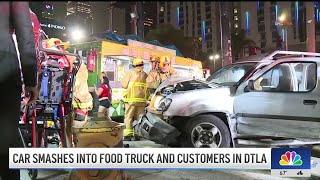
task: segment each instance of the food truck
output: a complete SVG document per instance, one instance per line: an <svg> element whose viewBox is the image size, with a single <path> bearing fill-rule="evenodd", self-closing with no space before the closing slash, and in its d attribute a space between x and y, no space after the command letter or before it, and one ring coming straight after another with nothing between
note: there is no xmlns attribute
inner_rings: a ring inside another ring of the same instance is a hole
<svg viewBox="0 0 320 180"><path fill-rule="evenodd" d="M133 68L131 64L132 59L136 57L142 58L144 62L144 70L147 74L151 69L151 63L150 61L151 57L155 56L159 57L164 56L170 57L172 65L180 76L191 77L199 79L203 79L202 62L187 58L176 56L176 50L166 48L134 40L128 39L126 44L117 43L109 40L104 40L73 45L71 47L68 51L78 54L87 65L88 71L88 82L89 88L94 90L94 87L98 84L100 84L99 79L100 72L105 72L105 73L109 79L112 90L112 107L109 108L111 118L124 117L124 97L127 91L121 87L120 81L123 76Z"/></svg>

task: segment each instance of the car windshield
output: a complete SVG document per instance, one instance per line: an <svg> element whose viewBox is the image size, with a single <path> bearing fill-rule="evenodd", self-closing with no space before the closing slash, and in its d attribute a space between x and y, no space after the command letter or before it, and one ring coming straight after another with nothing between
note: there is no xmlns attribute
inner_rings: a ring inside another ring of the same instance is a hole
<svg viewBox="0 0 320 180"><path fill-rule="evenodd" d="M216 72L209 76L206 81L207 81L210 83L215 83L220 85L229 86L235 85L237 83L243 78L245 74L246 74L251 70L253 69L256 63L252 62L253 63L247 63L235 64L224 67L220 69Z"/></svg>

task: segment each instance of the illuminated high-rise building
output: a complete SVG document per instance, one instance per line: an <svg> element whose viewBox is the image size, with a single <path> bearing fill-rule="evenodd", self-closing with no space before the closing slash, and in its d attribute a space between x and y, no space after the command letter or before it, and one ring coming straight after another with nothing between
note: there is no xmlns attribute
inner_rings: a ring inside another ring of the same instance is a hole
<svg viewBox="0 0 320 180"><path fill-rule="evenodd" d="M64 2L52 2L45 1L41 2L30 2L30 7L31 9L37 16L42 28L46 34L50 37L54 37L59 38L63 40L65 40L67 35L66 31L67 31L65 24L65 20L64 18L66 14L66 3Z"/></svg>
<svg viewBox="0 0 320 180"><path fill-rule="evenodd" d="M85 1L68 1L67 6L67 13L66 20L70 29L71 33L72 31L72 29L78 28L82 30L86 36L90 35L92 33L93 25L93 20L92 11L91 2Z"/></svg>
<svg viewBox="0 0 320 180"><path fill-rule="evenodd" d="M156 28L157 20L157 2L151 1L145 1L144 3L143 1L144 18L144 35L147 35L148 32L153 29Z"/></svg>

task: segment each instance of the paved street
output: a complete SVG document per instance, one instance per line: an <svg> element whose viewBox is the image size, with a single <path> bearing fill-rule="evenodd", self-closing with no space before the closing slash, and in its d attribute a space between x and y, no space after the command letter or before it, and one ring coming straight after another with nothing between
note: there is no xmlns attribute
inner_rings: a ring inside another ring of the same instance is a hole
<svg viewBox="0 0 320 180"><path fill-rule="evenodd" d="M195 179L202 180L216 179L231 180L275 180L282 179L293 180L298 178L278 178L270 176L270 171L266 170L236 171L214 171L204 170L192 171L170 170L131 170L126 172L131 179L140 180L150 180L148 179L157 180L164 180L162 179L170 180L176 179L187 180L191 180ZM38 180L62 180L63 178L68 176L68 172L64 171L47 171L41 170L43 171L39 171ZM150 141L144 140L145 141L129 142L130 147L164 147L164 146L156 144ZM309 179L307 180L319 179L320 175L320 166L318 165L317 169L313 171L312 175L316 175L319 177L303 178L298 179ZM21 180L30 180L26 170L21 171ZM320 158L318 158L317 161L320 165Z"/></svg>

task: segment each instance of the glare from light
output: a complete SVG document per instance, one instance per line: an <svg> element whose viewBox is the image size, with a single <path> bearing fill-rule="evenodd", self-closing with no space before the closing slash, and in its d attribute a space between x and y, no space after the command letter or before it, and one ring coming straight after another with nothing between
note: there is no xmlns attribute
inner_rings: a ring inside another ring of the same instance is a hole
<svg viewBox="0 0 320 180"><path fill-rule="evenodd" d="M209 59L212 60L216 60L220 58L220 55L218 54L214 55L209 56Z"/></svg>
<svg viewBox="0 0 320 180"><path fill-rule="evenodd" d="M84 36L83 32L81 30L77 29L78 30L74 30L72 33L72 38L75 40L79 40L83 38Z"/></svg>
<svg viewBox="0 0 320 180"><path fill-rule="evenodd" d="M285 22L285 17L286 19L285 15L281 15L279 18L279 21L283 22L284 20Z"/></svg>
<svg viewBox="0 0 320 180"><path fill-rule="evenodd" d="M130 13L131 18L133 19L137 17L138 16L134 13Z"/></svg>

